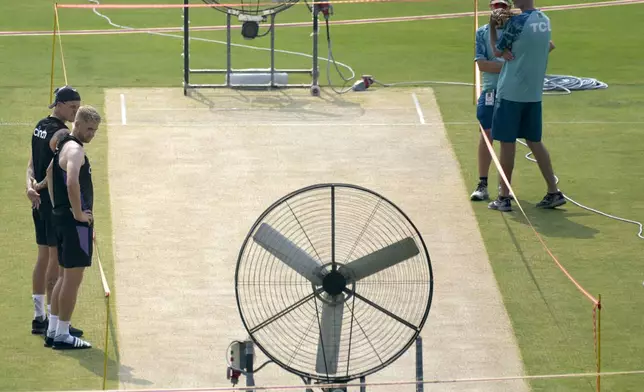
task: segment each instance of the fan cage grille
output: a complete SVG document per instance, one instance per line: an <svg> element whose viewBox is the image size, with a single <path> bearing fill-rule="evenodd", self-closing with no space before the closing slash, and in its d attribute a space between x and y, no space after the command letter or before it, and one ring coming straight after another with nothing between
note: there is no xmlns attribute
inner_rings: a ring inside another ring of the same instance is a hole
<svg viewBox="0 0 644 392"><path fill-rule="evenodd" d="M427 317L431 305L433 278L430 259L421 236L413 224L403 212L390 201L368 189L346 184L320 184L294 192L277 201L262 214L250 231L239 254L235 282L238 307L243 323L256 345L271 359L290 372L314 379L327 381L350 380L378 371L402 355L418 335ZM344 314L342 324L337 372L333 375L315 371L323 301L310 282L253 241L252 237L261 223L266 223L323 264L330 264L334 244L337 264L342 265L408 237L413 238L420 252L414 257L355 283L355 292L410 323L405 325L356 297L345 294ZM335 200L335 245L331 239L332 223L331 200Z"/></svg>

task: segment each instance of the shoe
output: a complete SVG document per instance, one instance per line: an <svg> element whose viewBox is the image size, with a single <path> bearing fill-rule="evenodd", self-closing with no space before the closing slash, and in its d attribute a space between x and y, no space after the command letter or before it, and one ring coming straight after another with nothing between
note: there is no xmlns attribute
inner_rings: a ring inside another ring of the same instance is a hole
<svg viewBox="0 0 644 392"><path fill-rule="evenodd" d="M54 342L54 338L49 336L45 334L44 343L44 347L49 348L51 348L52 347Z"/></svg>
<svg viewBox="0 0 644 392"><path fill-rule="evenodd" d="M39 317L32 320L32 328L31 333L35 335L44 335L46 332L48 328L48 318L45 318Z"/></svg>
<svg viewBox="0 0 644 392"><path fill-rule="evenodd" d="M41 321L38 317L37 319L32 320L32 334L37 335L45 335L48 328L49 321L48 317ZM71 335L75 337L79 337L83 336L84 332L80 329L74 328L71 324L69 330Z"/></svg>
<svg viewBox="0 0 644 392"><path fill-rule="evenodd" d="M70 343L64 340L58 340L58 341L54 339L52 347L55 350L67 350L84 349L88 349L92 347L90 343L86 341L76 337L72 337L72 342Z"/></svg>
<svg viewBox="0 0 644 392"><path fill-rule="evenodd" d="M70 325L69 330L71 336L78 337L82 337L83 335L83 331L80 329L74 328L74 327Z"/></svg>
<svg viewBox="0 0 644 392"><path fill-rule="evenodd" d="M510 200L514 201L515 199L513 195L511 193L508 197L510 198ZM501 192L501 184L500 186L499 184L498 189L499 195Z"/></svg>
<svg viewBox="0 0 644 392"><path fill-rule="evenodd" d="M496 210L504 212L507 212L512 211L511 202L511 201L510 197L506 197L500 196L497 199L489 203L488 206L489 209Z"/></svg>
<svg viewBox="0 0 644 392"><path fill-rule="evenodd" d="M544 197L536 206L537 208L550 209L560 206L566 203L566 200L562 192L559 191L555 193L547 193Z"/></svg>
<svg viewBox="0 0 644 392"><path fill-rule="evenodd" d="M470 199L473 201L481 201L489 199L489 195L486 182L480 181L477 186L476 189L471 195Z"/></svg>

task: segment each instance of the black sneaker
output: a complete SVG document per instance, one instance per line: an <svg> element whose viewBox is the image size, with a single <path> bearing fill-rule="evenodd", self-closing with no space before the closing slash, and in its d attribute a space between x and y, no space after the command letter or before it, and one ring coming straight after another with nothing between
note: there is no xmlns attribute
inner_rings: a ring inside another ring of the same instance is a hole
<svg viewBox="0 0 644 392"><path fill-rule="evenodd" d="M33 320L32 321L32 328L31 333L35 335L45 335L48 328L48 318L40 317L37 318Z"/></svg>
<svg viewBox="0 0 644 392"><path fill-rule="evenodd" d="M54 338L49 336L45 334L44 343L44 347L49 348L51 348L52 347L54 342Z"/></svg>
<svg viewBox="0 0 644 392"><path fill-rule="evenodd" d="M566 203L566 199L561 191L554 193L547 193L544 197L536 206L537 208L550 209L560 206Z"/></svg>
<svg viewBox="0 0 644 392"><path fill-rule="evenodd" d="M48 329L49 319L45 318L43 321L40 317L36 319L32 320L32 334L37 335L46 335L47 329ZM83 336L84 332L80 329L74 327L70 325L69 329L70 335L75 337L79 337Z"/></svg>
<svg viewBox="0 0 644 392"><path fill-rule="evenodd" d="M494 210L502 211L503 212L507 212L512 211L511 202L511 201L510 197L497 196L499 197L498 198L488 204L488 208Z"/></svg>
<svg viewBox="0 0 644 392"><path fill-rule="evenodd" d="M74 328L74 327L70 325L69 330L70 335L76 337L82 337L83 335L83 331L80 329Z"/></svg>
<svg viewBox="0 0 644 392"><path fill-rule="evenodd" d="M92 347L90 343L86 341L76 337L72 337L72 342L69 344L66 340L58 341L54 339L52 347L55 350L67 350L84 349L88 349Z"/></svg>

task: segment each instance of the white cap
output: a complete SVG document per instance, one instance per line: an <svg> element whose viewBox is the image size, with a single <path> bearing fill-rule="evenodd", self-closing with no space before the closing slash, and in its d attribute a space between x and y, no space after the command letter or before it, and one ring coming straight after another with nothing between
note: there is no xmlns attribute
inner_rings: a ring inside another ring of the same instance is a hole
<svg viewBox="0 0 644 392"><path fill-rule="evenodd" d="M511 5L510 0L491 0L490 3L491 5L498 4L504 4L508 6L509 8Z"/></svg>

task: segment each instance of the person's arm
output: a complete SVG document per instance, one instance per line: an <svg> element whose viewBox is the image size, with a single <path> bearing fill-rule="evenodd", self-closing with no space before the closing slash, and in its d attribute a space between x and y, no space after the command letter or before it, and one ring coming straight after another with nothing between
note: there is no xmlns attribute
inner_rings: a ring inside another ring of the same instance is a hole
<svg viewBox="0 0 644 392"><path fill-rule="evenodd" d="M556 47L552 40L549 43L549 52L552 52Z"/></svg>
<svg viewBox="0 0 644 392"><path fill-rule="evenodd" d="M74 218L78 221L91 223L91 212L82 210L79 177L80 169L84 162L85 156L84 151L80 145L69 143L66 152L66 163L65 167L67 174L67 191Z"/></svg>
<svg viewBox="0 0 644 392"><path fill-rule="evenodd" d="M49 146L52 152L55 152L59 141L63 139L67 135L71 132L66 128L62 128L55 132L50 141ZM46 176L43 180L35 185L35 190L40 191L48 187L48 180Z"/></svg>
<svg viewBox="0 0 644 392"><path fill-rule="evenodd" d="M46 172L46 179L48 183L53 183L53 158L49 165ZM48 187L48 191L50 198L52 206L55 205L54 200L54 194L53 187Z"/></svg>
<svg viewBox="0 0 644 392"><path fill-rule="evenodd" d="M478 67L481 72L499 73L502 67L502 63L492 60L488 60L488 50L486 40L486 31L485 27L476 30L475 41L475 62L477 63Z"/></svg>
<svg viewBox="0 0 644 392"><path fill-rule="evenodd" d="M35 186L36 180L35 182L34 175L33 163L33 159L30 155L26 171L26 193L28 198L31 202L33 208L39 208L40 202L40 196Z"/></svg>
<svg viewBox="0 0 644 392"><path fill-rule="evenodd" d="M492 28L492 23L496 24L496 20L491 18L490 25L491 25L490 36L491 45L494 51L494 55L497 57L502 57L506 60L511 60L514 58L511 52L512 45L521 33L521 29L517 23L517 16L513 16L506 22L503 33L499 39L495 28Z"/></svg>
<svg viewBox="0 0 644 392"><path fill-rule="evenodd" d="M500 73L503 66L503 63L499 61L481 60L476 60L477 64L481 72L496 73Z"/></svg>

